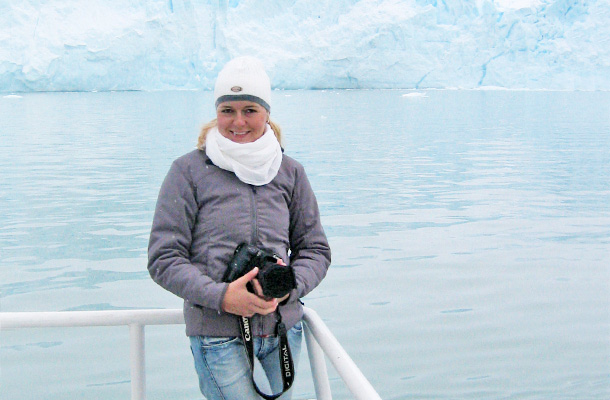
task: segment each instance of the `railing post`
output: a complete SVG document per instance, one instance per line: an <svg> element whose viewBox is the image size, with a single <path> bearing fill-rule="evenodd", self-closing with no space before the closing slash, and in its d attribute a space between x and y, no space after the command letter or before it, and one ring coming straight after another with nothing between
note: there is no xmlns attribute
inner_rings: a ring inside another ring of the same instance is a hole
<svg viewBox="0 0 610 400"><path fill-rule="evenodd" d="M145 385L146 378L145 373L145 336L144 325L138 324L129 324L130 336L130 348L131 380L131 400L145 400L146 396Z"/></svg>
<svg viewBox="0 0 610 400"><path fill-rule="evenodd" d="M314 385L317 400L332 400L332 396L328 376L324 352L318 344L313 335L307 323L305 323L305 335L306 343Z"/></svg>
<svg viewBox="0 0 610 400"><path fill-rule="evenodd" d="M310 329L313 336L339 374L342 378L348 388L357 400L381 400L380 397L337 340L314 310L304 307L304 319Z"/></svg>

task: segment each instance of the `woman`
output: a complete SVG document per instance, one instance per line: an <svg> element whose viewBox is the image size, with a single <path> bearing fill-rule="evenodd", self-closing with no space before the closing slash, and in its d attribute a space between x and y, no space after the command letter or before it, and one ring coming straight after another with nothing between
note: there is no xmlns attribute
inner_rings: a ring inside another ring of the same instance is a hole
<svg viewBox="0 0 610 400"><path fill-rule="evenodd" d="M261 363L274 393L281 393L284 387L280 371L277 327L280 320L288 330L287 336L295 365L298 361L302 336L302 305L299 300L317 286L325 276L330 263L330 248L321 224L317 202L302 165L282 153L280 128L269 120L271 91L270 82L261 62L251 57L241 57L228 62L218 76L214 92L217 118L204 127L198 141L198 148L174 161L161 187L150 236L148 268L152 278L161 286L184 299L184 314L201 390L208 400L221 399L260 399L251 380L251 369L240 331L240 317L252 317L249 329L253 334L254 355ZM257 276L259 269L255 268L230 284L222 279L235 250L241 242L271 250L282 258L277 263L293 268L297 287L281 298L270 298L263 295ZM289 389L280 399L290 399L291 393ZM248 291L249 281L255 289Z"/></svg>

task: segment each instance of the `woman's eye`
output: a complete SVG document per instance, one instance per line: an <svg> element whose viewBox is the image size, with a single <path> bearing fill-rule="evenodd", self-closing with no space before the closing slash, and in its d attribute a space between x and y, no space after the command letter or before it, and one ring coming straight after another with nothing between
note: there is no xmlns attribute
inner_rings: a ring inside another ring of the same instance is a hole
<svg viewBox="0 0 610 400"><path fill-rule="evenodd" d="M234 111L231 109L222 109L221 112L227 114L231 113Z"/></svg>

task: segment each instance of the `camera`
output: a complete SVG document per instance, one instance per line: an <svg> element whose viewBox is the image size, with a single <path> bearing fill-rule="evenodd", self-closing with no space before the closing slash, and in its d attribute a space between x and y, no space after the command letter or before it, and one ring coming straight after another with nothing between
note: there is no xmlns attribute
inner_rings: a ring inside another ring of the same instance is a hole
<svg viewBox="0 0 610 400"><path fill-rule="evenodd" d="M223 277L223 282L231 282L241 277L250 271L255 267L259 267L257 278L262 288L264 295L271 298L280 298L289 293L292 289L296 288L296 280L292 267L278 264L281 257L275 253L264 249L260 249L250 244L242 243L236 249L225 273Z"/></svg>

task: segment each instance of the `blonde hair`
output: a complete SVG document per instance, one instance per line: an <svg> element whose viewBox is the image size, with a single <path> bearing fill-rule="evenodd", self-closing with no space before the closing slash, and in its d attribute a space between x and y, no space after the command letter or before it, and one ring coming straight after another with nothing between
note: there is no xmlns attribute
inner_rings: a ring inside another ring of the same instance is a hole
<svg viewBox="0 0 610 400"><path fill-rule="evenodd" d="M198 138L196 147L200 150L204 150L207 135L211 129L217 126L217 119L214 119L204 125L201 130ZM281 129L279 125L271 120L268 122L278 141L283 148L284 146L281 133Z"/></svg>

